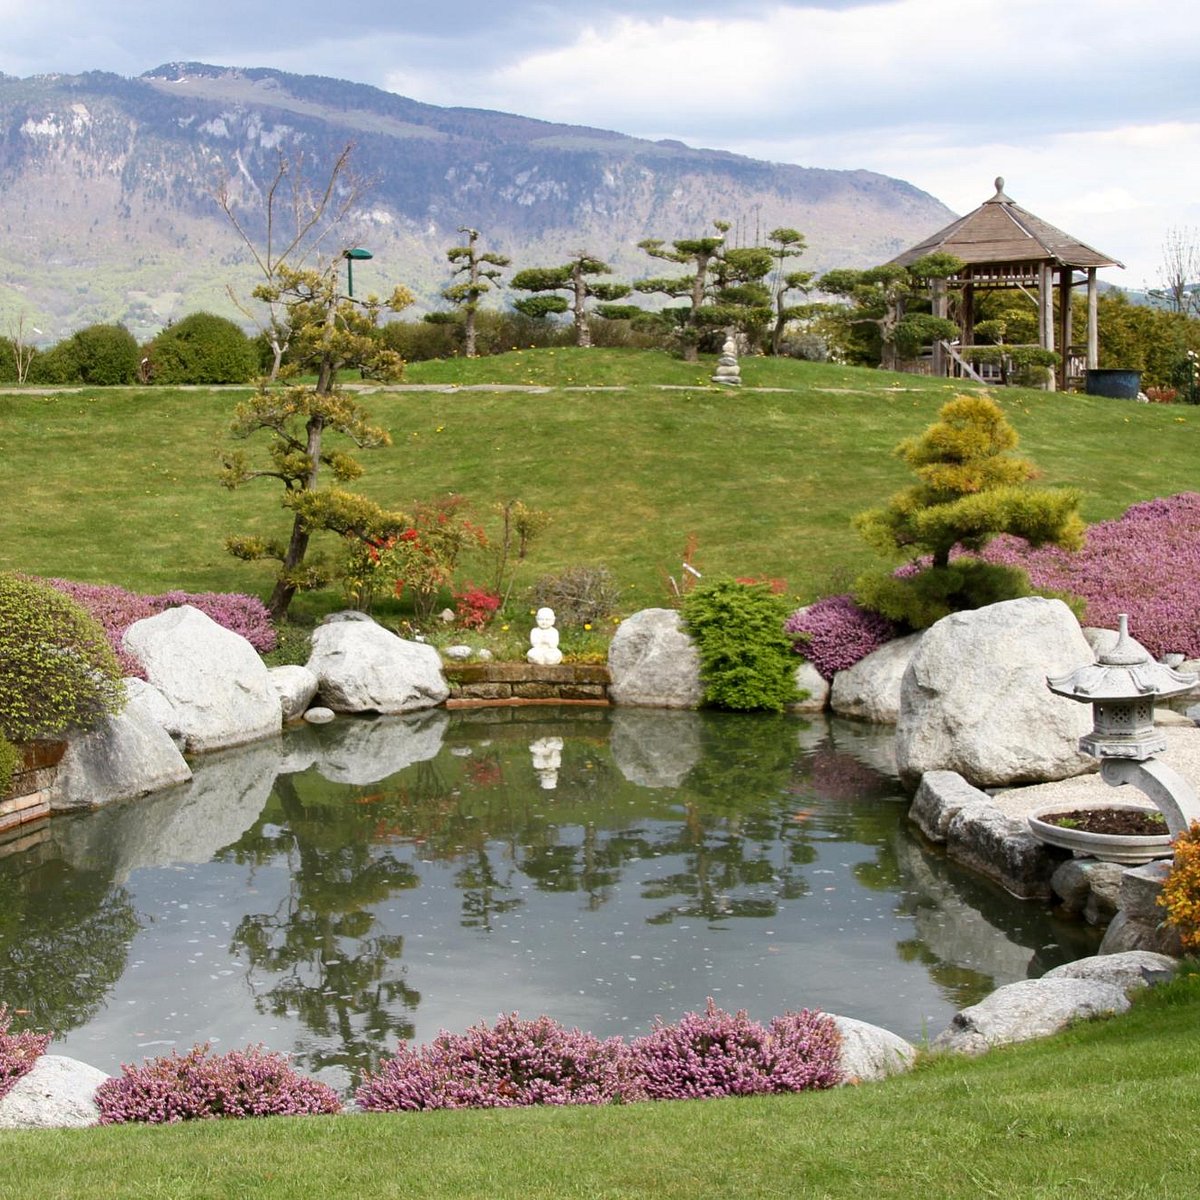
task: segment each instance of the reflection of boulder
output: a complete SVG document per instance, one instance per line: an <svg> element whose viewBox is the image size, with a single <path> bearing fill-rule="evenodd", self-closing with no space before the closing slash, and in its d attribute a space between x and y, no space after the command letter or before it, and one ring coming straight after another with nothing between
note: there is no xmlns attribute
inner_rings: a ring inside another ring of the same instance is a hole
<svg viewBox="0 0 1200 1200"><path fill-rule="evenodd" d="M403 716L383 717L373 720L356 719L340 720L320 730L305 728L288 737L285 742L288 751L286 771L298 771L312 765L328 781L356 785L371 784L387 778L414 764L435 758L441 750L449 719L445 709L431 709Z"/></svg>
<svg viewBox="0 0 1200 1200"><path fill-rule="evenodd" d="M52 832L66 860L78 867L107 867L116 882L124 882L134 869L181 863L208 863L218 851L240 839L260 815L276 777L282 753L278 738L207 756L196 764L191 784L134 802L111 805L90 815L56 825Z"/></svg>
<svg viewBox="0 0 1200 1200"><path fill-rule="evenodd" d="M829 743L840 753L847 754L876 771L893 779L897 777L895 730L893 726L867 723L845 718L831 717L828 724Z"/></svg>
<svg viewBox="0 0 1200 1200"><path fill-rule="evenodd" d="M702 717L693 711L620 708L612 713L610 742L613 760L625 779L636 785L654 788L679 786L701 757Z"/></svg>

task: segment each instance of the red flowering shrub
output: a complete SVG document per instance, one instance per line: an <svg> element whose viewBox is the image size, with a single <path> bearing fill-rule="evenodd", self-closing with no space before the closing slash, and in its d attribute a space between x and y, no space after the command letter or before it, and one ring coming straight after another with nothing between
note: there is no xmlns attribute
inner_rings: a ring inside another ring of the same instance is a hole
<svg viewBox="0 0 1200 1200"><path fill-rule="evenodd" d="M733 1015L717 1008L710 997L705 1013L687 1013L676 1025L657 1024L653 1032L631 1043L632 1069L644 1095L651 1099L680 1099L787 1092L832 1087L840 1081L840 1036L832 1019L808 1009L774 1018L768 1027L751 1020L743 1010Z"/></svg>
<svg viewBox="0 0 1200 1200"><path fill-rule="evenodd" d="M464 628L481 630L490 622L500 607L502 599L499 595L484 588L476 587L472 582L467 582L462 590L453 592L457 620Z"/></svg>
<svg viewBox="0 0 1200 1200"><path fill-rule="evenodd" d="M20 1078L31 1070L37 1058L43 1054L51 1039L49 1034L38 1034L28 1031L10 1033L10 1019L6 1005L0 1003L0 1100L8 1093Z"/></svg>
<svg viewBox="0 0 1200 1200"><path fill-rule="evenodd" d="M384 1061L376 1074L367 1076L354 1095L360 1107L368 1111L515 1107L536 1105L597 1104L635 1098L627 1071L628 1051L619 1037L603 1041L577 1029L568 1030L547 1016L524 1022L515 1013L500 1017L493 1029L482 1023L459 1035L443 1031L431 1044L413 1049L402 1043L393 1058Z"/></svg>
<svg viewBox="0 0 1200 1200"><path fill-rule="evenodd" d="M1200 658L1200 493L1185 493L1132 505L1121 518L1088 526L1082 550L1072 553L1048 546L1033 551L1023 540L1007 536L998 537L980 555L989 562L1025 568L1036 588L1074 593L1086 602L1084 624L1116 629L1118 613L1129 613L1131 633L1156 657L1173 651Z"/></svg>
<svg viewBox="0 0 1200 1200"><path fill-rule="evenodd" d="M859 607L848 594L829 596L791 615L784 625L785 632L796 637L795 650L810 662L827 681L837 672L847 669L875 650L896 637L896 628L887 618Z"/></svg>
<svg viewBox="0 0 1200 1200"><path fill-rule="evenodd" d="M157 595L140 595L114 585L95 585L59 579L47 579L42 581L74 599L101 624L125 675L143 677L142 667L122 648L122 638L126 629L137 621L174 607L188 604L203 612L218 624L245 638L262 654L275 648L276 636L267 608L257 597L236 593L191 593L173 591Z"/></svg>
<svg viewBox="0 0 1200 1200"><path fill-rule="evenodd" d="M212 1056L207 1045L197 1046L183 1056L174 1053L146 1061L142 1067L122 1066L122 1076L105 1081L96 1092L101 1124L132 1123L164 1124L196 1119L233 1118L285 1115L333 1114L342 1111L337 1094L331 1087L298 1074L291 1068L285 1056L253 1047Z"/></svg>

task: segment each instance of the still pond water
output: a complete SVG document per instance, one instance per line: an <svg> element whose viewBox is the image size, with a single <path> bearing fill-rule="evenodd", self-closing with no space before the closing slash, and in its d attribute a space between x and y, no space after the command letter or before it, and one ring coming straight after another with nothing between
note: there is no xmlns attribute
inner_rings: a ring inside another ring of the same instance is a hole
<svg viewBox="0 0 1200 1200"><path fill-rule="evenodd" d="M907 802L889 767L891 731L837 721L635 710L525 708L426 713L406 718L346 720L200 761L188 788L43 825L36 843L0 856L0 1001L31 1012L22 1022L57 1031L52 1048L115 1074L120 1065L208 1041L218 1050L258 1043L296 1055L298 1067L344 1089L400 1039L421 1041L515 1010L528 1017L543 1013L600 1035L634 1035L714 1000L759 1018L811 1006L880 1024L912 1039L940 1031L955 1011L999 986L1095 951L1100 935L1005 894L926 847L906 819Z"/></svg>

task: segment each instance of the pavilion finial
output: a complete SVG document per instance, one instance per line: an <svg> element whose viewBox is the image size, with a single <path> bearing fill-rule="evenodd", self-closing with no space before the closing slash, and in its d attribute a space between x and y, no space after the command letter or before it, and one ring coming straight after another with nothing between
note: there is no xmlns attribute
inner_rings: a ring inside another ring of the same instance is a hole
<svg viewBox="0 0 1200 1200"><path fill-rule="evenodd" d="M994 185L996 190L996 199L1004 196L1005 179L1001 176L997 176L994 181Z"/></svg>

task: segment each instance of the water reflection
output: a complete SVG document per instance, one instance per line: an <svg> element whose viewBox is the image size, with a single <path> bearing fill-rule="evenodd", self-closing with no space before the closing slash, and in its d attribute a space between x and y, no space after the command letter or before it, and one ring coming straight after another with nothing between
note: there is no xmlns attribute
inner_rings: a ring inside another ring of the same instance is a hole
<svg viewBox="0 0 1200 1200"><path fill-rule="evenodd" d="M672 1016L713 998L761 1017L808 1004L879 1023L910 1037L941 1028L952 1012L998 985L1095 950L1095 931L1054 922L1040 905L1019 903L915 841L890 764L890 735L860 725L685 712L530 708L426 713L404 718L343 721L199 762L192 785L151 799L52 822L43 843L0 860L0 1001L35 1010L38 1024L59 1031L58 1048L113 1072L119 1063L209 1039L226 1048L258 1041L296 1054L304 1068L343 1087L400 1038L421 1039L508 1011L543 1012L601 1034L644 1032L656 1014Z"/></svg>

